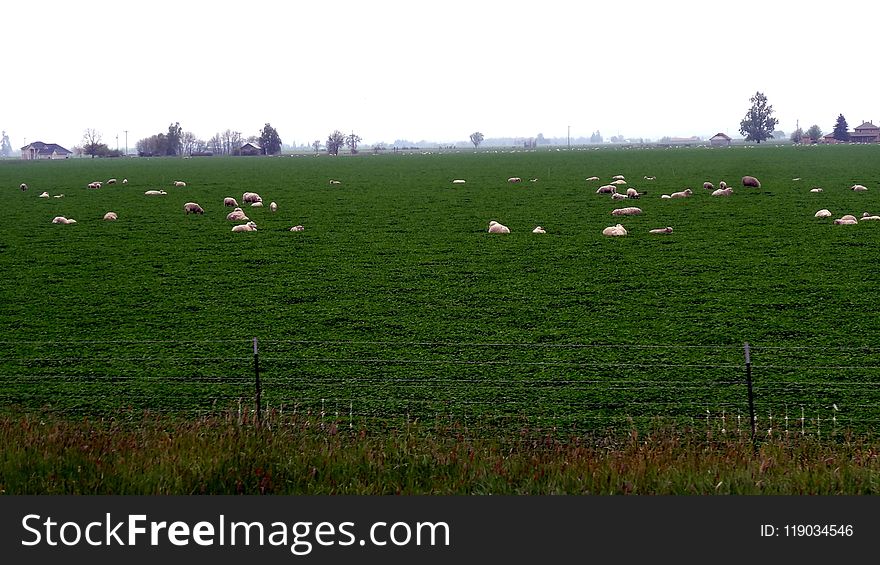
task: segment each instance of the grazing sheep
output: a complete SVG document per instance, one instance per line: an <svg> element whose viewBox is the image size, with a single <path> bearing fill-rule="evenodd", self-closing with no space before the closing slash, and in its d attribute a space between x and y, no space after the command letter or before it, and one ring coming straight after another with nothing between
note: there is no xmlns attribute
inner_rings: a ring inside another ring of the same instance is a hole
<svg viewBox="0 0 880 565"><path fill-rule="evenodd" d="M103 220L108 221L114 221L118 219L117 215L115 212L109 211L103 216Z"/></svg>
<svg viewBox="0 0 880 565"><path fill-rule="evenodd" d="M291 227L289 231L297 232L304 231L304 227L301 225L297 225L292 227Z"/></svg>
<svg viewBox="0 0 880 565"><path fill-rule="evenodd" d="M649 230L649 233L654 234L670 234L673 232L673 228L668 226L667 227Z"/></svg>
<svg viewBox="0 0 880 565"><path fill-rule="evenodd" d="M108 185L112 184L116 184L117 183L117 179L115 178L110 178L112 179L108 179L107 182Z"/></svg>
<svg viewBox="0 0 880 565"><path fill-rule="evenodd" d="M636 188L631 187L626 189L626 196L629 198L634 199L638 199L641 195Z"/></svg>
<svg viewBox="0 0 880 565"><path fill-rule="evenodd" d="M850 225L857 224L858 220L853 217L847 218L843 217L838 219L837 219L832 222L836 225Z"/></svg>
<svg viewBox="0 0 880 565"><path fill-rule="evenodd" d="M851 190L856 191L867 191L867 187L863 185L859 184L856 184L849 188L851 188Z"/></svg>
<svg viewBox="0 0 880 565"><path fill-rule="evenodd" d="M815 187L810 190L811 193L819 193L823 192L823 189L819 187Z"/></svg>
<svg viewBox="0 0 880 565"><path fill-rule="evenodd" d="M245 214L242 209L237 207L231 212L227 216L227 220L232 221L248 221L249 219Z"/></svg>
<svg viewBox="0 0 880 565"><path fill-rule="evenodd" d="M251 203L251 207L263 207L263 202L261 201L256 201L258 202L253 202Z"/></svg>
<svg viewBox="0 0 880 565"><path fill-rule="evenodd" d="M25 183L21 183L20 185L20 189L21 191L25 191L28 189L28 185Z"/></svg>
<svg viewBox="0 0 880 565"><path fill-rule="evenodd" d="M880 216L874 215L869 214L871 213L866 212L865 211L860 219L860 221L873 221L880 220Z"/></svg>
<svg viewBox="0 0 880 565"><path fill-rule="evenodd" d="M274 213L275 212L277 212L277 203L273 201L274 202L270 202L269 207L270 211Z"/></svg>
<svg viewBox="0 0 880 565"><path fill-rule="evenodd" d="M587 181L599 181L600 179L600 178L596 176L592 176L585 179Z"/></svg>
<svg viewBox="0 0 880 565"><path fill-rule="evenodd" d="M231 230L233 232L244 232L257 231L257 227L255 223L250 221L245 224L241 224L233 226Z"/></svg>
<svg viewBox="0 0 880 565"><path fill-rule="evenodd" d="M845 215L840 218L841 220L850 221L857 221L857 219L854 215L850 215L848 214L846 215Z"/></svg>
<svg viewBox="0 0 880 565"><path fill-rule="evenodd" d="M727 187L729 188L722 189L718 189L714 190L711 194L711 196L717 196L715 197L724 196L730 196L732 193L732 187Z"/></svg>
<svg viewBox="0 0 880 565"><path fill-rule="evenodd" d="M188 202L184 204L184 210L187 215L192 213L195 214L204 214L203 208L198 204L194 202Z"/></svg>
<svg viewBox="0 0 880 565"><path fill-rule="evenodd" d="M258 193L252 192L245 192L242 197L242 202L247 203L262 202L262 199Z"/></svg>
<svg viewBox="0 0 880 565"><path fill-rule="evenodd" d="M743 187L751 187L760 188L761 184L757 178L752 176L743 176L741 180Z"/></svg>
<svg viewBox="0 0 880 565"><path fill-rule="evenodd" d="M463 179L456 179L451 182L454 184L464 184L466 181Z"/></svg>
<svg viewBox="0 0 880 565"><path fill-rule="evenodd" d="M182 181L174 181L173 186L178 187L187 187L186 182Z"/></svg>
<svg viewBox="0 0 880 565"><path fill-rule="evenodd" d="M709 190L715 190L713 183L707 181L703 183L703 188Z"/></svg>
<svg viewBox="0 0 880 565"><path fill-rule="evenodd" d="M44 191L38 196L41 198L49 198L50 195L46 192Z"/></svg>
<svg viewBox="0 0 880 565"><path fill-rule="evenodd" d="M724 189L728 187L727 183L726 182L722 180L721 182L720 180L719 187L720 189Z"/></svg>
<svg viewBox="0 0 880 565"><path fill-rule="evenodd" d="M832 213L827 209L821 209L815 213L814 217L819 218L827 218L832 216Z"/></svg>
<svg viewBox="0 0 880 565"><path fill-rule="evenodd" d="M235 198L229 197L225 197L223 202L224 206L229 207L237 207L239 206Z"/></svg>
<svg viewBox="0 0 880 565"><path fill-rule="evenodd" d="M532 233L540 234L544 234L547 232L546 231L543 227L539 226L536 226L532 231Z"/></svg>
<svg viewBox="0 0 880 565"><path fill-rule="evenodd" d="M691 189L687 188L687 189L670 194L670 198L681 198L690 197L693 193Z"/></svg>
<svg viewBox="0 0 880 565"><path fill-rule="evenodd" d="M521 182L522 179L519 177L511 177L506 180L510 183L517 183Z"/></svg>
<svg viewBox="0 0 880 565"><path fill-rule="evenodd" d="M501 224L493 220L489 222L488 233L495 234L510 234L510 229L506 226Z"/></svg>
<svg viewBox="0 0 880 565"><path fill-rule="evenodd" d="M610 226L603 229L602 234L606 236L626 236L627 232L625 228L621 224L617 224L614 226Z"/></svg>
<svg viewBox="0 0 880 565"><path fill-rule="evenodd" d="M145 195L151 195L153 196L158 195L167 195L166 191L162 190L149 190L144 192Z"/></svg>
<svg viewBox="0 0 880 565"><path fill-rule="evenodd" d="M52 221L53 224L75 224L76 220L65 218L67 217L61 216L56 216Z"/></svg>
<svg viewBox="0 0 880 565"><path fill-rule="evenodd" d="M128 183L128 179L126 178L125 178L122 180L122 184L126 184Z"/></svg>
<svg viewBox="0 0 880 565"><path fill-rule="evenodd" d="M599 187L596 191L597 194L611 194L615 193L617 189L615 185L607 184L609 185L604 185Z"/></svg>
<svg viewBox="0 0 880 565"><path fill-rule="evenodd" d="M617 209L611 211L611 214L615 216L628 215L638 215L642 214L642 210L637 207L627 207L623 208Z"/></svg>
<svg viewBox="0 0 880 565"><path fill-rule="evenodd" d="M96 181L89 183L86 188L93 189L97 189L101 188L102 184L102 183L98 181Z"/></svg>

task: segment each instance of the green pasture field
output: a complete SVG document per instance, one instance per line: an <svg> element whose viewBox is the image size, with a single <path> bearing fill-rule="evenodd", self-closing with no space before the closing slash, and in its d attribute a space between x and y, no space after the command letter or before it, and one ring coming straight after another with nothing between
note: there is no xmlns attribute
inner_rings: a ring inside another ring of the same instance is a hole
<svg viewBox="0 0 880 565"><path fill-rule="evenodd" d="M744 343L750 343L756 408L762 428L820 431L843 428L871 431L880 417L877 268L880 221L840 227L813 215L824 207L835 215L880 213L880 146L661 148L519 152L489 150L416 154L250 158L73 159L59 162L0 161L0 347L0 405L5 410L47 410L75 416L144 409L186 414L252 407L255 376L252 338L258 338L262 402L275 410L301 411L356 426L406 419L463 423L484 432L521 426L582 430L615 427L633 419L673 418L723 429L747 429ZM255 191L279 210L244 208L259 231L233 234L222 200ZM644 194L639 200L615 202L595 189L619 173ZM713 198L701 184L724 180L735 189L729 198ZM621 238L603 237L601 229L620 222L630 234ZM635 204L644 214L618 219L610 210ZM490 219L511 227L510 235L487 234ZM87 183L115 178L130 182L89 190ZM687 186L695 192L690 199L660 199ZM202 204L204 216L183 214L188 200ZM762 188L741 188L743 174L759 177ZM74 218L75 225L51 224L56 214ZM651 235L649 229L673 226L672 235ZM167 190L166 196L144 196L149 188ZM848 190L856 182L869 187L867 193ZM112 209L119 221L101 220ZM547 234L530 233L539 224Z"/></svg>

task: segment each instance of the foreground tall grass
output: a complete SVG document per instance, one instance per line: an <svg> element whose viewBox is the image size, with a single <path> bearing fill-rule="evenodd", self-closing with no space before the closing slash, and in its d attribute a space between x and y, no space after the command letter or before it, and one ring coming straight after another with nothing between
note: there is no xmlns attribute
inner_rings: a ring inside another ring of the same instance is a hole
<svg viewBox="0 0 880 565"><path fill-rule="evenodd" d="M794 433L763 440L754 446L747 434L712 436L695 429L660 428L649 433L628 432L561 439L532 430L490 439L471 439L462 427L441 428L415 423L402 428L382 431L323 425L313 418L270 415L260 424L238 421L234 415L189 421L167 416L121 414L119 419L70 421L35 415L4 416L0 421L0 494L115 494L138 495L228 494L484 495L488 494L671 495L775 494L786 495L837 495L876 494L880 489L880 443L863 435L821 438Z"/></svg>

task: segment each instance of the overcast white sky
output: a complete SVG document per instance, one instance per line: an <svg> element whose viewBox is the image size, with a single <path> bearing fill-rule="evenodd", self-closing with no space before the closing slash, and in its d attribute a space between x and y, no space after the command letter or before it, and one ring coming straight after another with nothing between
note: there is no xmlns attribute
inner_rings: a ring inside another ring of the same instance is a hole
<svg viewBox="0 0 880 565"><path fill-rule="evenodd" d="M880 125L880 79L875 56L880 4L863 0L824 2L791 1L621 0L602 2L567 0L471 0L197 1L43 0L37 3L7 2L1 7L0 125L17 148L33 141L56 142L69 148L80 143L84 129L95 128L111 148L133 147L137 140L165 131L173 121L205 140L226 128L255 136L268 121L287 144L324 140L333 129L358 133L366 143L428 140L453 143L479 130L487 137L526 136L580 137L598 130L606 137L711 136L720 130L734 136L756 90L765 93L784 132L816 123L828 133L841 112L852 128L867 120Z"/></svg>

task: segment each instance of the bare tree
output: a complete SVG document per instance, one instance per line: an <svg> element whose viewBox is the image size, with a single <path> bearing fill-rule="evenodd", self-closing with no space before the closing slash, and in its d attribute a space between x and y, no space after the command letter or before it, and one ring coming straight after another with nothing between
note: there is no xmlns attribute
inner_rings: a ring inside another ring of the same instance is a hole
<svg viewBox="0 0 880 565"><path fill-rule="evenodd" d="M100 132L90 128L85 130L83 136L82 140L84 153L91 156L92 158L100 152L102 136Z"/></svg>
<svg viewBox="0 0 880 565"><path fill-rule="evenodd" d="M191 155L196 149L197 138L194 133L188 131L182 133L180 138L181 150L183 155Z"/></svg>
<svg viewBox="0 0 880 565"><path fill-rule="evenodd" d="M312 146L314 149L317 154L320 150L321 146L321 141L319 140L315 140L314 142L313 140Z"/></svg>
<svg viewBox="0 0 880 565"><path fill-rule="evenodd" d="M484 135L480 132L475 132L469 135L470 140L474 145L475 149L482 143L484 139Z"/></svg>
<svg viewBox="0 0 880 565"><path fill-rule="evenodd" d="M351 154L357 154L357 146L360 141L362 141L361 137L352 132L351 134L345 137L345 143L349 148Z"/></svg>
<svg viewBox="0 0 880 565"><path fill-rule="evenodd" d="M334 155L338 155L339 149L344 145L346 137L338 130L334 130L330 135L326 143L326 147L328 154Z"/></svg>

